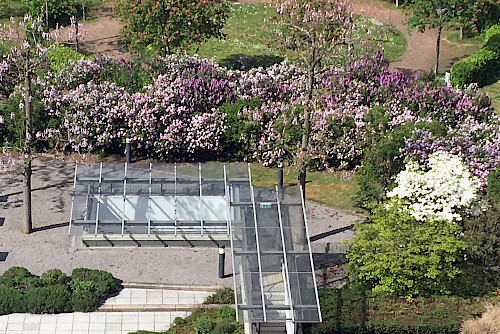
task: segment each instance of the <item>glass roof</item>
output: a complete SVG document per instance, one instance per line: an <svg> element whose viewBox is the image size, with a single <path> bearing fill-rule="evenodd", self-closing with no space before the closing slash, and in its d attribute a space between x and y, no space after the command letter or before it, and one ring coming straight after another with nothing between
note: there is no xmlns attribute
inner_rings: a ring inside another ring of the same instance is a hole
<svg viewBox="0 0 500 334"><path fill-rule="evenodd" d="M258 188L252 186L250 165L241 163L173 164L88 164L76 164L73 196L69 234L176 234L226 234L231 241L234 286L235 290L237 317L240 322L320 322L321 318L304 206L300 187Z"/></svg>

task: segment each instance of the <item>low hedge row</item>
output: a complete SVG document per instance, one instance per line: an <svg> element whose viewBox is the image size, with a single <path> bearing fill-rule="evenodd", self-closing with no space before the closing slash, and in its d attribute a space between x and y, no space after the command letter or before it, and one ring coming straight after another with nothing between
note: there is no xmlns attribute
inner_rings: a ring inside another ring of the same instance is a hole
<svg viewBox="0 0 500 334"><path fill-rule="evenodd" d="M451 81L454 86L463 87L471 83L477 83L481 86L491 83L495 79L498 74L500 66L500 25L496 25L489 28L485 33L484 46L473 55L454 64L451 69Z"/></svg>
<svg viewBox="0 0 500 334"><path fill-rule="evenodd" d="M74 269L70 278L60 270L52 269L46 272L39 277L31 274L25 267L11 267L0 278L0 315L18 312L41 313L56 313L76 311L87 312L96 310L102 302L112 294L118 292L119 285L113 276L108 272L83 268Z"/></svg>
<svg viewBox="0 0 500 334"><path fill-rule="evenodd" d="M377 296L372 293L354 285L350 285L338 290L326 290L320 291L320 300L323 322L307 330L310 334L327 333L360 334L422 334L459 333L463 321L474 316L478 316L483 313L486 301L492 302L499 301L499 297L472 298L468 299L455 296L438 296L426 298L417 298L411 301L391 296Z"/></svg>

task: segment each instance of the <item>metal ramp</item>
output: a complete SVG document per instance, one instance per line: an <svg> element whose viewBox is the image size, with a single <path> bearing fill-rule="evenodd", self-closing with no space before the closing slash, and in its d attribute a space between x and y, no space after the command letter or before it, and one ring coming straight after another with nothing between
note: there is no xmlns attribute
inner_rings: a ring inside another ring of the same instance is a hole
<svg viewBox="0 0 500 334"><path fill-rule="evenodd" d="M286 329L286 333L295 333L299 323L321 323L321 315L306 220L305 209L300 187L253 188L251 181L251 174L249 170L250 179L248 184L230 184L230 202L231 244L234 273L235 298L238 320L254 326L247 326L246 331L250 333L253 327L258 332L262 329L277 328Z"/></svg>
<svg viewBox="0 0 500 334"><path fill-rule="evenodd" d="M89 246L223 246L231 244L236 313L238 321L245 322L246 333L277 330L293 334L300 324L322 322L302 191L299 186L267 188L257 188L252 185L250 165L238 163L180 164L102 164L76 165L69 234L81 235L83 243Z"/></svg>

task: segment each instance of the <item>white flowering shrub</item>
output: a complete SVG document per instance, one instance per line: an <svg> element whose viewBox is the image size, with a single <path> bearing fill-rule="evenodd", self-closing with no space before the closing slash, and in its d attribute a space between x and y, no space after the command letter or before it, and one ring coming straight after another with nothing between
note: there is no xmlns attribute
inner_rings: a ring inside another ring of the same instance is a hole
<svg viewBox="0 0 500 334"><path fill-rule="evenodd" d="M438 151L430 155L427 166L420 165L412 161L406 162L406 168L397 175L396 180L397 186L386 195L390 198L399 198L405 201L409 207L410 213L416 220L423 221L429 219L445 220L450 222L463 220L460 214L460 210L471 210L478 207L479 200L480 180L469 171L459 156L442 151Z"/></svg>

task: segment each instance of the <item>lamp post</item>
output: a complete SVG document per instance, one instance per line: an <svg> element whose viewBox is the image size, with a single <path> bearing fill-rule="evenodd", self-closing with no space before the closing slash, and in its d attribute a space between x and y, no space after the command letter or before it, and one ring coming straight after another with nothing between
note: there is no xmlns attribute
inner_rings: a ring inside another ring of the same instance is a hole
<svg viewBox="0 0 500 334"><path fill-rule="evenodd" d="M280 158L278 160L278 187L283 187L283 160L284 159Z"/></svg>

